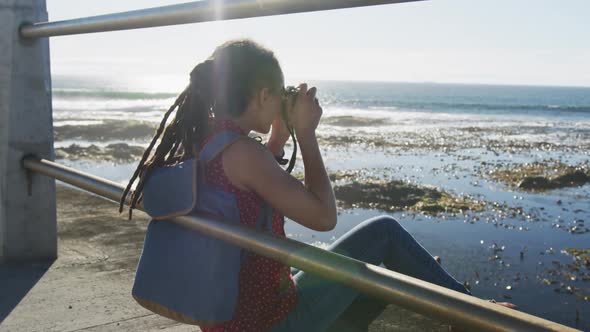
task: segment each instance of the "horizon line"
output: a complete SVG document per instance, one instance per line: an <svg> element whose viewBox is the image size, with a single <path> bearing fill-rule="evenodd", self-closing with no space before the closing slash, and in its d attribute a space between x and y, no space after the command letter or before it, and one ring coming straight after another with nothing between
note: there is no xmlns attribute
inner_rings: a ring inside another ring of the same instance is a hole
<svg viewBox="0 0 590 332"><path fill-rule="evenodd" d="M365 79L331 79L308 79L307 82L327 82L350 83L382 83L401 84L448 85L494 86L534 87L559 88L571 88L590 89L590 85L557 84L551 83L501 83L479 82L463 82L441 81L412 81L394 80L372 79L373 80ZM69 77L84 78L92 79L93 75L82 75L68 74L52 73L51 77L60 77L65 78ZM105 77L105 75L94 75L94 77ZM300 81L304 82L306 81L297 79L296 81Z"/></svg>

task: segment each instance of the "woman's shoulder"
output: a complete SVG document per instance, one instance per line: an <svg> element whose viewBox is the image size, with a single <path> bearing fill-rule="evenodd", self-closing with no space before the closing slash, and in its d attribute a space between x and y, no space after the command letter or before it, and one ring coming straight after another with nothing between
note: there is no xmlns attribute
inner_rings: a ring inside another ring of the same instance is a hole
<svg viewBox="0 0 590 332"><path fill-rule="evenodd" d="M248 184L254 181L264 181L264 175L268 173L269 169L276 165L276 161L267 149L263 145L251 138L245 136L238 139L230 146L225 150L222 156L223 164L223 168L230 181L242 189L251 189Z"/></svg>
<svg viewBox="0 0 590 332"><path fill-rule="evenodd" d="M269 161L274 164L276 161L272 156L266 147L254 139L247 136L243 136L235 140L236 141L226 149L224 156L224 160L234 164L247 167L250 166L255 166Z"/></svg>

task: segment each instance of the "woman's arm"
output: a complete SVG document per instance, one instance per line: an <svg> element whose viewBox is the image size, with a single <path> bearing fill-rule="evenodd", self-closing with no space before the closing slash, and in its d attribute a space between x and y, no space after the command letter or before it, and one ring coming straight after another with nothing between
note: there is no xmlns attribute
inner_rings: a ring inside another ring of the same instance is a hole
<svg viewBox="0 0 590 332"><path fill-rule="evenodd" d="M329 230L335 228L337 216L335 198L332 186L325 168L315 133L315 131L304 135L297 135L304 164L304 181L306 189L310 191L321 203L327 213L323 225Z"/></svg>

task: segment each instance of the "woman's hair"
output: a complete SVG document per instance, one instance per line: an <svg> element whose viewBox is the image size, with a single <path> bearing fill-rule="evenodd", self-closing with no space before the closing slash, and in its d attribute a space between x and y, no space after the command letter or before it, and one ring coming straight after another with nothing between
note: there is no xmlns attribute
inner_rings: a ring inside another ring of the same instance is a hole
<svg viewBox="0 0 590 332"><path fill-rule="evenodd" d="M129 218L131 219L132 211L141 200L144 183L154 167L173 164L192 157L195 150L199 148L208 131L209 119L217 117L238 117L245 111L250 100L262 87L267 87L276 93L280 93L283 86L283 75L278 61L273 52L250 40L237 40L227 42L217 48L209 59L197 65L190 73L190 83L180 94L165 114L151 142L145 151L121 198L119 211L122 212L126 198L135 180L139 179L136 189L132 191L130 199ZM172 121L167 125L168 118L175 109L176 113ZM153 154L151 149L159 142Z"/></svg>

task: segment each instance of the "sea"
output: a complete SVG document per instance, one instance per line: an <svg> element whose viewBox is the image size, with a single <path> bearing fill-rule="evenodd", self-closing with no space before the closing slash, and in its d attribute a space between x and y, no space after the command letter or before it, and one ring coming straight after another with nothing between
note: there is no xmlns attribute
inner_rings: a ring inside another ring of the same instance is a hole
<svg viewBox="0 0 590 332"><path fill-rule="evenodd" d="M590 184L532 192L490 176L500 170L517 170L530 165L546 166L567 165L588 171L590 160L590 87L569 87L419 83L313 81L308 84L318 87L318 96L324 113L317 133L327 169L331 172L350 172L359 174L358 182L374 177L430 188L486 203L488 208L478 212L431 214L405 210L391 212L359 206L339 206L339 223L331 232L313 232L288 219L285 227L289 237L324 248L365 219L382 214L392 214L431 254L441 256L445 269L470 287L476 297L516 303L522 311L584 330L590 329ZM145 147L152 137L136 130L125 131L126 126L136 128L138 124L155 127L183 87L182 78L165 79L157 78L133 82L101 77L76 77L53 75L53 107L54 127L61 132L55 148L96 145L102 147L116 142ZM138 161L108 161L79 157L57 160L64 164L126 185ZM115 138L108 128L111 124L119 127ZM299 158L294 173L302 172L302 162ZM585 250L586 255L574 255L572 249Z"/></svg>

